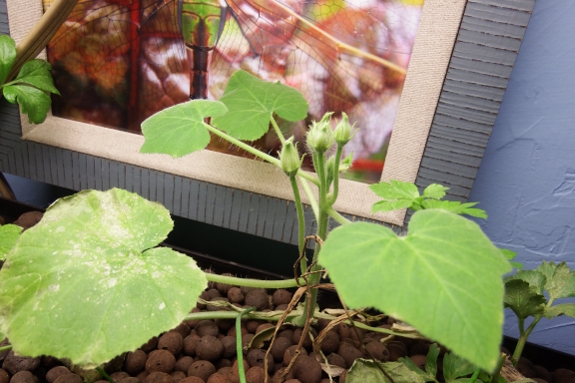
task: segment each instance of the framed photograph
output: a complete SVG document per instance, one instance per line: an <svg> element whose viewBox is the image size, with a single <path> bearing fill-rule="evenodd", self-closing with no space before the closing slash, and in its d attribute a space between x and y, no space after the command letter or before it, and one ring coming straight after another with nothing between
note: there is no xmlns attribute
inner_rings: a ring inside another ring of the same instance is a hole
<svg viewBox="0 0 575 383"><path fill-rule="evenodd" d="M176 160L166 155L139 154L144 139L140 132L140 123L155 112L193 97L218 99L232 72L242 68L264 79L281 82L299 89L311 105L306 122L281 125L285 133L303 142L307 125L329 111L336 122L344 111L359 128L345 155L353 153L352 173L342 182L336 209L354 219L371 219L403 227L406 212L372 215L370 210L377 197L368 188L369 183L392 180L416 182L421 188L434 181L450 187L450 198L466 200L492 127L535 0L326 0L313 3L299 0L234 1L217 2L218 23L211 27L216 38L192 52L199 44L184 41L176 0L81 0L47 49L47 59L52 63L55 82L63 96L53 98L53 112L42 125L29 125L26 115L14 120L12 107L0 106L2 150L0 170L73 189L122 187L163 203L176 215L292 243L296 226L288 180L280 169L254 159L214 138L208 149ZM9 34L18 42L25 36L53 0L0 0L7 3ZM255 143L260 148L274 155L280 146L272 133ZM205 61L207 70L198 70L198 61ZM198 60L200 50L210 53ZM311 224L314 216L308 211L307 217Z"/></svg>

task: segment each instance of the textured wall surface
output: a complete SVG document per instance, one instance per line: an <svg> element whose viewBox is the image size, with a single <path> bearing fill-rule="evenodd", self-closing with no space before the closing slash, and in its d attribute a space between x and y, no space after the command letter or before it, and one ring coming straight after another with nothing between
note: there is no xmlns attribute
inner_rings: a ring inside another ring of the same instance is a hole
<svg viewBox="0 0 575 383"><path fill-rule="evenodd" d="M534 268L544 260L559 262L565 260L575 269L575 140L575 22L575 2L571 0L537 0L489 142L469 199L480 202L480 206L487 211L489 218L482 226L491 239L499 245L518 252L518 259L527 268ZM541 320L528 340L575 355L575 318L561 317L551 320ZM510 311L506 317L505 331L507 335L518 337L517 322Z"/></svg>

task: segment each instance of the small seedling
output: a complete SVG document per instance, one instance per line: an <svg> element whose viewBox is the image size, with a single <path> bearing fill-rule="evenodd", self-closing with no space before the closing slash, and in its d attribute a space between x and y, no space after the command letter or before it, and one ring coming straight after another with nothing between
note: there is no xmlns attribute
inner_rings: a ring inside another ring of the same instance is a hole
<svg viewBox="0 0 575 383"><path fill-rule="evenodd" d="M16 48L14 40L6 35L0 35L0 88L2 89L4 98L12 104L16 102L20 105L21 112L28 115L30 123L39 124L45 120L51 104L51 100L49 93L60 94L54 86L52 77L50 73L51 65L47 62L43 60L37 59L32 60L25 63L15 79L5 83L16 58Z"/></svg>

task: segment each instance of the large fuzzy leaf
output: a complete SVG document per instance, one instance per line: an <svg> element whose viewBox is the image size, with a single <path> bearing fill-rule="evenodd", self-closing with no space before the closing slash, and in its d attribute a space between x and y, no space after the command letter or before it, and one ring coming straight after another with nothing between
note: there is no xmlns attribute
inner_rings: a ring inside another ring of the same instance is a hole
<svg viewBox="0 0 575 383"><path fill-rule="evenodd" d="M477 224L454 214L441 210L431 209L416 212L411 219L407 236L399 237L390 229L379 225L367 223L355 223L342 226L332 231L323 246L319 255L319 263L327 269L345 303L352 308L373 307L414 326L426 336L441 343L459 355L487 370L493 369L498 359L503 319L503 288L502 275L510 270L510 266L500 250L495 247L483 233Z"/></svg>
<svg viewBox="0 0 575 383"><path fill-rule="evenodd" d="M118 189L113 189L106 192L85 191L58 201L48 209L43 218L37 225L23 233L15 247L9 254L0 275L0 331L9 337L15 352L30 356L48 355L71 359L74 364L90 367L108 361L120 353L136 349L153 336L176 326L195 305L197 298L207 283L205 276L191 258L167 248L153 248L167 236L174 224L164 206L146 200L133 193Z"/></svg>

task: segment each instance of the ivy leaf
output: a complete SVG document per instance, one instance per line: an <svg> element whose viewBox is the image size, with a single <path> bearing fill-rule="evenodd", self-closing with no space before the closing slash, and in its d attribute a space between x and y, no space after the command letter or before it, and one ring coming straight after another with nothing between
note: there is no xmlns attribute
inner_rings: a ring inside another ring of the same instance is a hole
<svg viewBox="0 0 575 383"><path fill-rule="evenodd" d="M16 56L16 49L14 40L7 35L0 35L0 85L3 85L14 63Z"/></svg>
<svg viewBox="0 0 575 383"><path fill-rule="evenodd" d="M575 272L571 272L571 269L563 262L556 266L554 262L548 263L545 260L536 270L545 275L546 279L544 287L551 299L556 299L560 298L573 297L575 296Z"/></svg>
<svg viewBox="0 0 575 383"><path fill-rule="evenodd" d="M181 157L190 153L206 148L210 140L210 135L204 122L205 118L223 115L227 112L227 108L220 102L205 100L194 100L185 103L179 104L163 110L146 119L142 124L142 132L145 138L145 142L140 149L140 153L155 153L168 154L175 158Z"/></svg>
<svg viewBox="0 0 575 383"><path fill-rule="evenodd" d="M575 318L575 304L573 303L566 303L562 304L558 304L556 305L551 307L545 311L545 316L550 319L554 317L564 315Z"/></svg>
<svg viewBox="0 0 575 383"><path fill-rule="evenodd" d="M0 260L4 260L7 254L14 246L19 238L23 228L17 225L7 224L0 227Z"/></svg>
<svg viewBox="0 0 575 383"><path fill-rule="evenodd" d="M508 307L512 309L519 319L524 319L530 316L538 316L543 314L546 301L545 297L537 292L537 290L524 280L511 278L505 282L504 307Z"/></svg>
<svg viewBox="0 0 575 383"><path fill-rule="evenodd" d="M345 379L346 383L363 383L367 382L390 383L392 382L381 372L380 368L384 370L393 380L396 383L424 383L423 378L416 373L408 369L404 364L397 362L377 363L373 361L364 359L356 359L354 363L348 372Z"/></svg>
<svg viewBox="0 0 575 383"><path fill-rule="evenodd" d="M89 368L104 363L123 352L136 349L152 337L179 324L195 305L198 297L207 284L204 273L199 269L193 259L169 249L155 246L166 238L173 225L168 210L133 193L118 189L112 189L105 192L85 191L59 200L48 209L39 223L23 233L13 250L8 254L4 268L0 272L0 331L8 336L15 352L27 356L51 355L60 359L65 358L82 367Z"/></svg>
<svg viewBox="0 0 575 383"><path fill-rule="evenodd" d="M367 223L353 223L336 228L332 231L322 247L319 256L319 263L325 267L343 300L350 308L373 307L391 316L411 324L427 337L437 341L470 361L487 370L495 368L499 355L499 344L502 334L503 312L501 302L503 295L503 284L501 278L511 268L499 249L494 246L475 223L462 217L442 210L433 209L418 211L411 217L407 236L399 237L389 228L379 225Z"/></svg>
<svg viewBox="0 0 575 383"><path fill-rule="evenodd" d="M449 353L444 356L443 363L443 372L446 383L450 383L454 382L459 378L466 375L472 374L477 368L477 366L462 358L458 356L453 353Z"/></svg>
<svg viewBox="0 0 575 383"><path fill-rule="evenodd" d="M306 118L309 105L302 94L294 88L278 83L266 82L242 70L238 70L230 78L227 86L220 100L229 110L228 114L217 116L212 119L212 125L238 139L251 141L261 138L269 129L270 120L274 114L288 121L299 121Z"/></svg>
<svg viewBox="0 0 575 383"><path fill-rule="evenodd" d="M447 190L449 190L449 188L439 184L431 184L427 187L426 187L423 193L423 197L432 199L436 199L438 200L444 198Z"/></svg>
<svg viewBox="0 0 575 383"><path fill-rule="evenodd" d="M484 210L476 208L472 208L478 203L475 202L463 203L456 201L449 201L445 200L441 201L432 199L422 201L422 206L426 209L441 209L449 211L456 214L462 214L485 219L487 218L487 214Z"/></svg>

